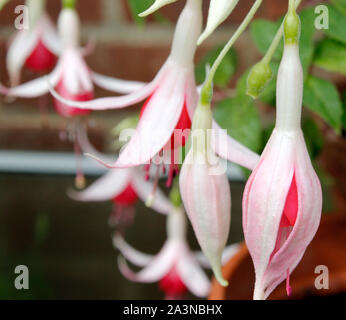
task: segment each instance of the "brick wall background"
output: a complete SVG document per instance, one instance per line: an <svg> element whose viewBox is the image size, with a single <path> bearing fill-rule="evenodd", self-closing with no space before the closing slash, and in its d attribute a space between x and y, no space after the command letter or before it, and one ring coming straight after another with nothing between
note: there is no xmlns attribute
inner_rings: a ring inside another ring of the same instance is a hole
<svg viewBox="0 0 346 320"><path fill-rule="evenodd" d="M174 24L185 2L181 0L160 10L167 20L164 24L160 23L150 17L145 26L141 28L136 25L132 19L127 0L78 0L78 11L81 17L84 43L91 37L96 39L97 43L95 51L86 59L92 70L103 74L133 80L150 81L154 76L168 55L174 28ZM70 149L70 145L58 141L57 132L64 124L65 120L57 116L52 109L48 117L49 128L42 128L37 99L17 99L14 103L6 104L1 96L0 101L0 148L49 149ZM254 0L241 0L237 8L223 25L198 49L196 61L208 50L226 41L250 8ZM8 80L5 64L6 43L15 31L13 24L15 17L14 9L16 5L23 4L24 0L12 0L0 13L0 76L1 82L7 84ZM249 38L249 34L247 31L236 44L239 59L237 76L260 57ZM96 129L102 139L106 130L134 109L129 109L124 111L100 113L94 113L91 118L95 119ZM287 2L282 0L265 0L257 16L266 18L275 19L285 13ZM55 23L62 5L60 0L47 0L48 12ZM37 76L25 70L23 81L29 80ZM96 93L98 97L110 94L104 91L97 88ZM208 1L204 0L204 7L205 16L207 15Z"/></svg>

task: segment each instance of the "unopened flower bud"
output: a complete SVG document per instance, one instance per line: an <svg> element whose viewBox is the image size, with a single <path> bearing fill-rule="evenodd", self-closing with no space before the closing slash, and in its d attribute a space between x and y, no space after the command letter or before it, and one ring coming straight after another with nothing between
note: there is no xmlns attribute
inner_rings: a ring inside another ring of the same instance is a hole
<svg viewBox="0 0 346 320"><path fill-rule="evenodd" d="M254 99L258 97L259 95L265 88L271 79L272 77L272 71L269 64L265 62L261 61L252 67L248 76L247 83L247 89L246 93Z"/></svg>

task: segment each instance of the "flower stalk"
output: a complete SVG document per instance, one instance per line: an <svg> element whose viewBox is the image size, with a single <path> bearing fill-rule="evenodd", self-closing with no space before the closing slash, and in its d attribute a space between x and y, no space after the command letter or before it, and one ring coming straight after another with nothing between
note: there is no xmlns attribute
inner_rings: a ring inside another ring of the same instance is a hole
<svg viewBox="0 0 346 320"><path fill-rule="evenodd" d="M262 57L261 61L254 65L250 71L248 78L247 87L247 94L255 100L259 95L265 88L267 84L268 84L272 77L272 71L270 65L271 60L277 49L283 36L284 30L284 22L283 22L277 32L272 42L263 58ZM302 0L290 0L290 6L289 11L295 11L299 6ZM294 33L294 30L291 31Z"/></svg>
<svg viewBox="0 0 346 320"><path fill-rule="evenodd" d="M219 66L228 52L232 47L236 41L249 25L256 13L262 3L263 0L256 0L256 1L241 24L233 35L228 42L224 47L215 61L207 77L205 84L203 85L202 92L202 96L204 96L209 93L209 91L212 86L212 82L214 78L216 72ZM208 92L204 93L205 89Z"/></svg>
<svg viewBox="0 0 346 320"><path fill-rule="evenodd" d="M63 8L66 9L75 9L76 5L76 0L63 0Z"/></svg>

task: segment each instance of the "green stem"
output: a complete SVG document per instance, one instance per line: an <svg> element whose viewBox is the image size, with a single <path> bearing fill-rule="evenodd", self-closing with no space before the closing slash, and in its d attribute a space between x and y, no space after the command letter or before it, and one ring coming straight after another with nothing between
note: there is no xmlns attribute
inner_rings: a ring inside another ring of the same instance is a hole
<svg viewBox="0 0 346 320"><path fill-rule="evenodd" d="M284 28L284 23L283 21L275 36L271 44L262 60L264 62L269 64L283 36ZM302 1L303 0L295 0L295 8L297 9ZM294 0L290 0L289 5L292 6L294 2Z"/></svg>
<svg viewBox="0 0 346 320"><path fill-rule="evenodd" d="M62 0L63 2L63 8L66 9L75 9L76 5L76 0Z"/></svg>
<svg viewBox="0 0 346 320"><path fill-rule="evenodd" d="M171 201L174 206L174 207L178 208L182 206L182 201L180 193L179 182L179 177L177 176L174 180L172 188L169 195Z"/></svg>
<svg viewBox="0 0 346 320"><path fill-rule="evenodd" d="M0 0L0 10L4 7L9 0Z"/></svg>
<svg viewBox="0 0 346 320"><path fill-rule="evenodd" d="M202 97L210 97L210 90L212 90L212 85L213 79L218 68L224 58L236 41L245 30L253 18L261 4L263 0L256 0L256 1L249 12L246 17L238 28L234 34L225 46L215 61L202 88Z"/></svg>

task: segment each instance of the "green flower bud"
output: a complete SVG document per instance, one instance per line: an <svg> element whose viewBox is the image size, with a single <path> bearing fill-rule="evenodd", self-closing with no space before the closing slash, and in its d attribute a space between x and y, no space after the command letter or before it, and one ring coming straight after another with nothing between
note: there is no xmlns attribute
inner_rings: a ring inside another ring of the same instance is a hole
<svg viewBox="0 0 346 320"><path fill-rule="evenodd" d="M295 6L293 4L289 9L284 21L284 33L285 43L288 44L296 44L299 42L300 32L300 19L295 10Z"/></svg>
<svg viewBox="0 0 346 320"><path fill-rule="evenodd" d="M264 90L267 84L268 84L272 77L272 71L268 63L261 61L252 67L248 76L247 83L247 89L246 93L254 99L258 97L260 93Z"/></svg>

